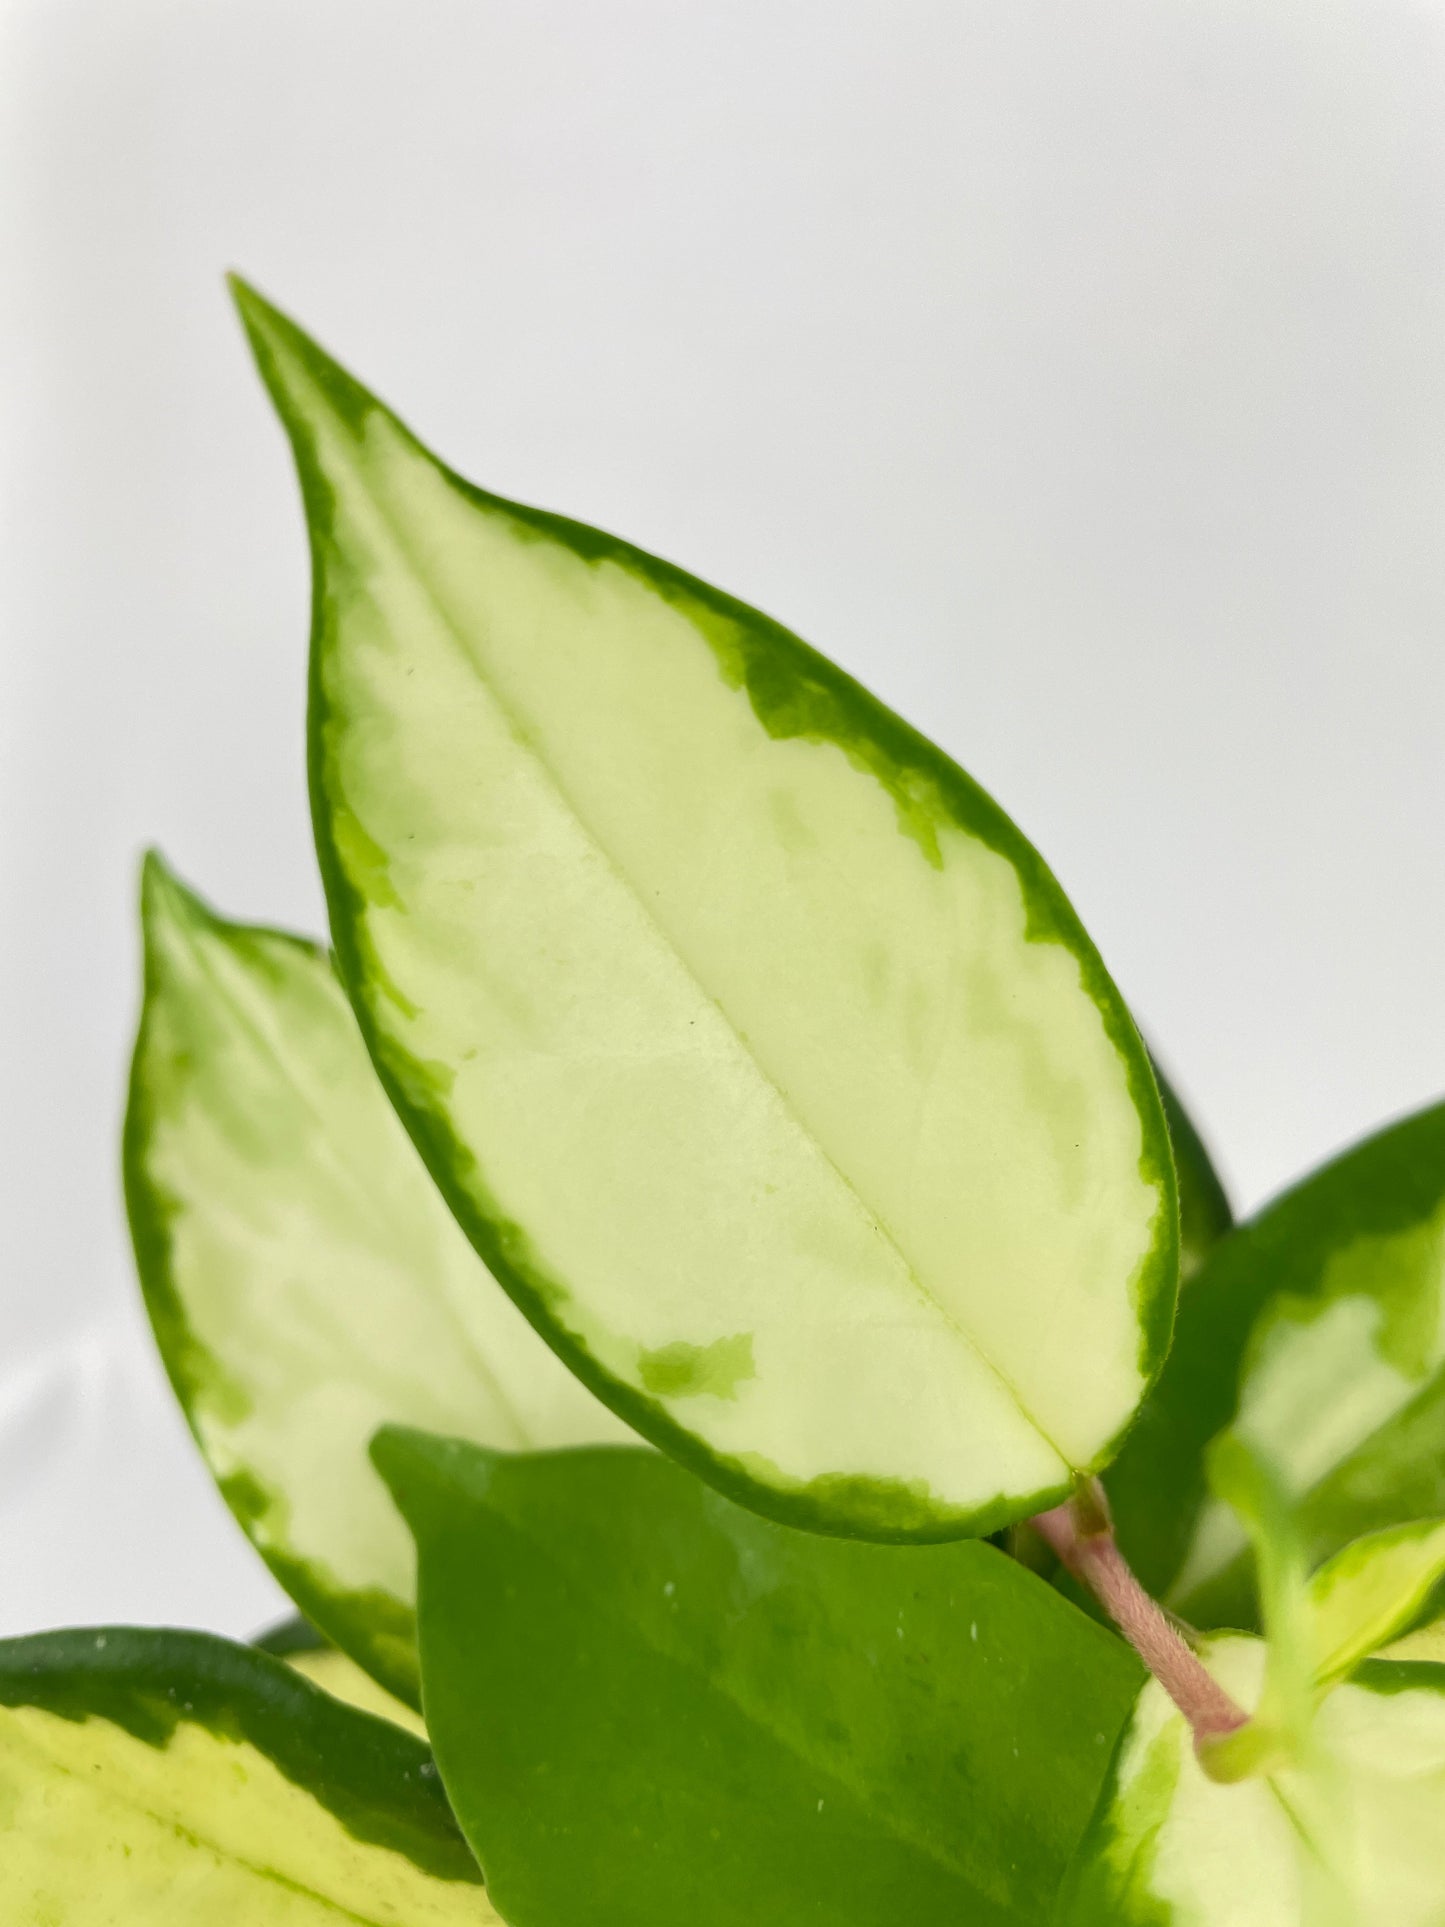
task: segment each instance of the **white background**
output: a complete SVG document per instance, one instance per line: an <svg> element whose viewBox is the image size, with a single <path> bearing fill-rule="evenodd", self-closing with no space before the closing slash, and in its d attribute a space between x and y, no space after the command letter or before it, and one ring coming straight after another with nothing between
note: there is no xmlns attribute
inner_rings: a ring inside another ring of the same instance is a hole
<svg viewBox="0 0 1445 1927"><path fill-rule="evenodd" d="M115 1143L138 986L132 898L138 850L150 839L226 911L319 929L301 776L306 567L294 483L219 284L238 265L351 363L456 464L492 488L610 526L765 607L840 659L980 776L1043 847L1249 1206L1355 1135L1445 1089L1445 9L1418 0L876 0L729 0L711 7L594 0L0 0L0 1175L0 1631L129 1615L252 1630L278 1599L191 1461L141 1332L118 1198Z"/></svg>

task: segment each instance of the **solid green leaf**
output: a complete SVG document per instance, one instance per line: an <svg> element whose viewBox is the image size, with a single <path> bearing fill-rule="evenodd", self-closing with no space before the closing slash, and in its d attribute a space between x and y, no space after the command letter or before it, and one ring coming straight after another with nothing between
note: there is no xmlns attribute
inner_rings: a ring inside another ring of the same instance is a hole
<svg viewBox="0 0 1445 1927"><path fill-rule="evenodd" d="M1102 1783L1108 1756L1143 1676L1131 1652L1005 1555L978 1541L928 1547L883 1546L798 1532L738 1507L658 1455L608 1449L514 1458L412 1433L383 1432L373 1449L419 1541L422 1679L428 1723L446 1786L501 1912L518 1927L787 1926L814 1920L836 1927L1043 1922Z"/></svg>
<svg viewBox="0 0 1445 1927"><path fill-rule="evenodd" d="M1439 1927L1445 1902L1445 1666L1370 1661L1324 1696L1314 1723L1324 1766L1307 1772L1293 1768L1223 1786L1207 1777L1194 1757L1187 1726L1156 1682L1146 1685L1111 1772L1110 1785L1078 1857L1059 1916L1059 1927L1334 1927ZM1227 1635L1210 1641L1204 1652L1210 1669L1242 1705L1253 1705L1266 1665L1261 1641Z"/></svg>
<svg viewBox="0 0 1445 1927"><path fill-rule="evenodd" d="M193 1430L232 1510L287 1590L317 1626L397 1695L415 1701L414 1557L409 1536L366 1456L371 1433L388 1419L436 1426L498 1446L547 1446L630 1436L538 1340L458 1231L377 1083L346 998L325 955L311 943L219 919L151 857L144 875L145 998L130 1087L124 1159L127 1202L144 1293L163 1358Z"/></svg>
<svg viewBox="0 0 1445 1927"><path fill-rule="evenodd" d="M1204 1459L1209 1440L1237 1419L1244 1380L1249 1379L1253 1438L1275 1455L1287 1476L1309 1562L1315 1564L1366 1532L1445 1512L1445 1108L1436 1105L1377 1134L1312 1175L1218 1245L1181 1301L1171 1358L1107 1480L1121 1541L1145 1584L1198 1625L1253 1626L1253 1578L1244 1532L1228 1507L1208 1495Z"/></svg>
<svg viewBox="0 0 1445 1927"><path fill-rule="evenodd" d="M258 1650L289 1661L329 1648L329 1641L301 1614L293 1614L269 1627L251 1642Z"/></svg>
<svg viewBox="0 0 1445 1927"><path fill-rule="evenodd" d="M1234 1218L1225 1188L1198 1130L1178 1094L1155 1060L1154 1072L1168 1128L1177 1175L1180 1219L1180 1278L1186 1282L1198 1272L1209 1252L1233 1228Z"/></svg>
<svg viewBox="0 0 1445 1927"><path fill-rule="evenodd" d="M240 311L299 463L315 568L310 757L315 828L340 967L383 1081L464 1229L531 1320L615 1410L721 1487L776 1515L835 1531L923 1539L987 1530L1065 1494L1074 1471L1106 1462L1166 1350L1176 1278L1177 1207L1166 1130L1145 1051L1093 947L1037 853L972 780L849 679L769 619L611 536L474 490L431 457L385 408L256 294L239 287Z"/></svg>
<svg viewBox="0 0 1445 1927"><path fill-rule="evenodd" d="M233 1921L252 1927L487 1927L498 1920L448 1808L428 1748L410 1735L337 1703L267 1654L202 1634L122 1628L58 1633L0 1643L0 1918L16 1927L103 1927L133 1921L151 1927L210 1927Z"/></svg>

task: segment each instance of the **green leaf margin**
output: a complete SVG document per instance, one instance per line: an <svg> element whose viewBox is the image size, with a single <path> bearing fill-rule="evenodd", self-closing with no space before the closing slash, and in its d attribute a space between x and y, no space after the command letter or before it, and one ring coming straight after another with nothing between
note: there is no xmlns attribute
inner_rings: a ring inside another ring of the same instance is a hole
<svg viewBox="0 0 1445 1927"><path fill-rule="evenodd" d="M250 1744L304 1793L318 1801L355 1839L403 1856L431 1878L480 1886L483 1879L450 1811L429 1748L401 1729L339 1703L271 1654L201 1632L121 1626L54 1632L0 1642L0 1707L34 1707L67 1720L103 1719L146 1745L162 1749L181 1723L198 1725L224 1738Z"/></svg>
<svg viewBox="0 0 1445 1927"><path fill-rule="evenodd" d="M1145 1394L1162 1370L1170 1348L1179 1280L1179 1213L1176 1171L1164 1109L1147 1050L1094 945L1044 860L997 803L948 756L843 671L776 621L675 566L599 529L483 491L439 460L393 412L242 278L232 274L230 287L258 369L293 450L306 517L312 577L307 753L312 824L338 966L378 1076L453 1214L487 1266L539 1333L592 1392L638 1432L733 1500L784 1523L839 1536L898 1543L926 1543L987 1534L1066 1496L1061 1486L941 1521L898 1481L836 1475L807 1481L791 1491L761 1485L742 1462L707 1449L656 1401L609 1375L551 1315L553 1288L524 1231L496 1206L481 1212L455 1175L473 1160L442 1120L411 1101L409 1070L378 1031L367 1002L366 983L375 973L365 945L363 909L331 837L323 771L329 717L320 673L332 611L321 531L329 526L333 497L314 454L309 423L290 406L270 337L281 339L353 433L379 413L463 496L560 542L590 561L608 561L648 583L662 598L703 610L735 636L730 645L715 641L729 678L745 691L762 728L773 738L831 742L875 777L894 800L902 827L926 839L912 792L923 784L945 799L960 828L1013 865L1025 899L1027 941L1060 943L1071 955L1125 1070L1143 1139L1138 1170L1160 1195L1155 1242L1132 1285ZM1112 1459L1137 1417L1137 1411L1080 1472L1098 1471ZM834 1509L845 1502L855 1523L842 1526Z"/></svg>

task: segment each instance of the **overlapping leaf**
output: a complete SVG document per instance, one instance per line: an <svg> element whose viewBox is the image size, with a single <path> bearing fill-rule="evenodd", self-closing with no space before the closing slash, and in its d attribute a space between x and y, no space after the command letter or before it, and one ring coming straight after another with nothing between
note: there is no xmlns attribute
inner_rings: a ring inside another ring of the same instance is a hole
<svg viewBox="0 0 1445 1927"><path fill-rule="evenodd" d="M301 468L315 568L310 767L317 838L340 966L383 1080L461 1223L528 1316L616 1410L716 1483L775 1515L846 1533L928 1539L987 1529L1064 1493L1072 1471L1106 1462L1165 1351L1176 1277L1176 1200L1166 1132L1149 1065L1120 999L1057 885L1013 824L945 757L778 625L624 542L473 490L428 455L388 411L254 293L240 289L242 315Z"/></svg>
<svg viewBox="0 0 1445 1927"><path fill-rule="evenodd" d="M1233 1214L1225 1188L1192 1117L1156 1060L1154 1070L1168 1128L1177 1175L1180 1222L1180 1278L1186 1282L1200 1270L1209 1253L1233 1227Z"/></svg>
<svg viewBox="0 0 1445 1927"><path fill-rule="evenodd" d="M1243 1532L1230 1510L1207 1493L1204 1454L1211 1438L1238 1418L1247 1381L1251 1436L1274 1456L1290 1487L1308 1560L1313 1565L1364 1533L1445 1510L1445 1108L1439 1105L1392 1126L1313 1175L1217 1246L1181 1303L1173 1352L1108 1480L1122 1539L1145 1583L1199 1625L1252 1625L1253 1580Z"/></svg>
<svg viewBox="0 0 1445 1927"><path fill-rule="evenodd" d="M125 1142L126 1191L142 1284L162 1355L199 1443L235 1515L307 1616L397 1695L416 1698L411 1541L366 1456L371 1433L386 1420L432 1424L499 1446L542 1446L630 1436L538 1340L459 1234L376 1081L345 997L323 952L293 937L228 923L205 908L152 858L145 871L146 994L131 1083Z"/></svg>
<svg viewBox="0 0 1445 1927"><path fill-rule="evenodd" d="M498 1919L452 1818L427 1748L411 1736L334 1701L267 1654L204 1635L122 1629L44 1635L0 1644L0 1918L18 1927L85 1927L130 1920L152 1927L210 1927L236 1921L251 1927L329 1927L340 1919L380 1927L493 1927Z"/></svg>
<svg viewBox="0 0 1445 1927"><path fill-rule="evenodd" d="M1309 1586L1313 1623L1312 1665L1317 1679L1330 1680L1345 1676L1359 1661L1376 1652L1412 1622L1445 1572L1445 1521L1435 1519L1384 1529L1346 1547L1314 1575Z"/></svg>
<svg viewBox="0 0 1445 1927"><path fill-rule="evenodd" d="M255 1642L258 1648L279 1658L319 1688L348 1705L398 1725L424 1739L426 1725L414 1708L391 1695L344 1653L334 1647L302 1618L296 1617L281 1623Z"/></svg>
<svg viewBox="0 0 1445 1927"><path fill-rule="evenodd" d="M1315 1728L1326 1765L1324 1779L1290 1767L1227 1786L1208 1778L1194 1757L1187 1726L1156 1682L1145 1689L1114 1767L1109 1792L1089 1830L1060 1912L1059 1927L1333 1927L1438 1927L1445 1888L1445 1666L1369 1661L1323 1698ZM1263 1643L1243 1636L1212 1639L1205 1653L1211 1670L1242 1704L1252 1705L1265 1671Z"/></svg>
<svg viewBox="0 0 1445 1927"><path fill-rule="evenodd" d="M1413 1619L1445 1566L1445 1522L1433 1519L1381 1530L1349 1545L1309 1577L1291 1464L1269 1432L1257 1436L1248 1383L1240 1416L1208 1449L1212 1494L1235 1512L1252 1545L1267 1642L1231 1634L1204 1642L1201 1657L1250 1718L1243 1728L1192 1747L1187 1724L1155 1681L1145 1689L1066 1888L1059 1927L1430 1927L1438 1927L1445 1886L1445 1666L1370 1659Z"/></svg>
<svg viewBox="0 0 1445 1927"><path fill-rule="evenodd" d="M426 1714L446 1786L502 1912L521 1927L671 1927L683 1917L694 1927L788 1927L816 1918L837 1927L1043 1922L1102 1782L1108 1756L1143 1675L1131 1653L1002 1553L977 1542L922 1548L879 1546L795 1532L733 1505L658 1455L605 1450L513 1458L415 1434L385 1432L376 1455L419 1541L421 1646Z"/></svg>

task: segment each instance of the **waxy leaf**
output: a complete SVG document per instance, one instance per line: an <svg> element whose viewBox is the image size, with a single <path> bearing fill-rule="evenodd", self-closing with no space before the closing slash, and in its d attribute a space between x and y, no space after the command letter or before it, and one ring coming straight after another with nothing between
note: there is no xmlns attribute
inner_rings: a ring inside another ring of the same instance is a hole
<svg viewBox="0 0 1445 1927"><path fill-rule="evenodd" d="M459 1233L377 1083L345 996L324 953L296 938L228 923L211 913L152 857L143 878L146 992L131 1081L124 1156L127 1201L143 1289L164 1361L202 1450L238 1520L306 1615L396 1695L415 1701L414 1558L409 1536L366 1456L371 1433L388 1419L436 1426L501 1447L546 1446L630 1436L538 1340Z"/></svg>
<svg viewBox="0 0 1445 1927"><path fill-rule="evenodd" d="M1198 1272L1209 1252L1234 1226L1233 1214L1225 1189L1196 1126L1182 1102L1156 1061L1154 1071L1168 1128L1177 1175L1180 1219L1180 1278L1186 1282Z"/></svg>
<svg viewBox="0 0 1445 1927"><path fill-rule="evenodd" d="M737 1507L658 1455L609 1449L512 1458L412 1433L383 1432L373 1449L419 1541L422 1678L429 1727L452 1804L512 1927L676 1927L792 1927L807 1919L848 1927L1045 1921L1066 1862L1084 1827L1143 1672L1129 1651L1003 1554L981 1542L901 1549L796 1532Z"/></svg>
<svg viewBox="0 0 1445 1927"><path fill-rule="evenodd" d="M1208 1778L1195 1759L1187 1725L1155 1681L1146 1687L1112 1770L1110 1790L1089 1830L1059 1915L1059 1927L1333 1927L1439 1927L1445 1887L1445 1667L1370 1661L1324 1696L1314 1723L1326 1770L1319 1776L1290 1769L1224 1786ZM1204 1653L1211 1670L1241 1704L1252 1705L1265 1670L1262 1642L1240 1636L1211 1640Z"/></svg>
<svg viewBox="0 0 1445 1927"><path fill-rule="evenodd" d="M1252 1439L1276 1459L1290 1490L1309 1562L1314 1565L1366 1532L1445 1511L1445 1108L1439 1105L1388 1128L1315 1173L1217 1246L1182 1300L1170 1361L1107 1481L1122 1543L1146 1586L1199 1625L1254 1625L1251 1563L1243 1530L1229 1508L1207 1494L1204 1457L1210 1439L1237 1420L1247 1379Z"/></svg>
<svg viewBox="0 0 1445 1927"><path fill-rule="evenodd" d="M0 1918L19 1927L97 1927L122 1920L152 1927L324 1927L342 1920L378 1927L487 1927L498 1920L452 1818L427 1747L410 1735L337 1703L264 1653L205 1635L120 1628L46 1635L0 1643Z"/></svg>
<svg viewBox="0 0 1445 1927"><path fill-rule="evenodd" d="M237 293L260 367L294 445L308 513L315 576L310 751L315 828L340 968L382 1079L461 1224L528 1317L615 1410L719 1486L778 1516L836 1532L929 1539L987 1530L1064 1494L1074 1470L1106 1462L1166 1349L1177 1270L1174 1174L1153 1074L1123 1004L1055 881L1012 823L960 770L845 676L769 619L620 540L474 490L431 457L383 406L254 293Z"/></svg>

